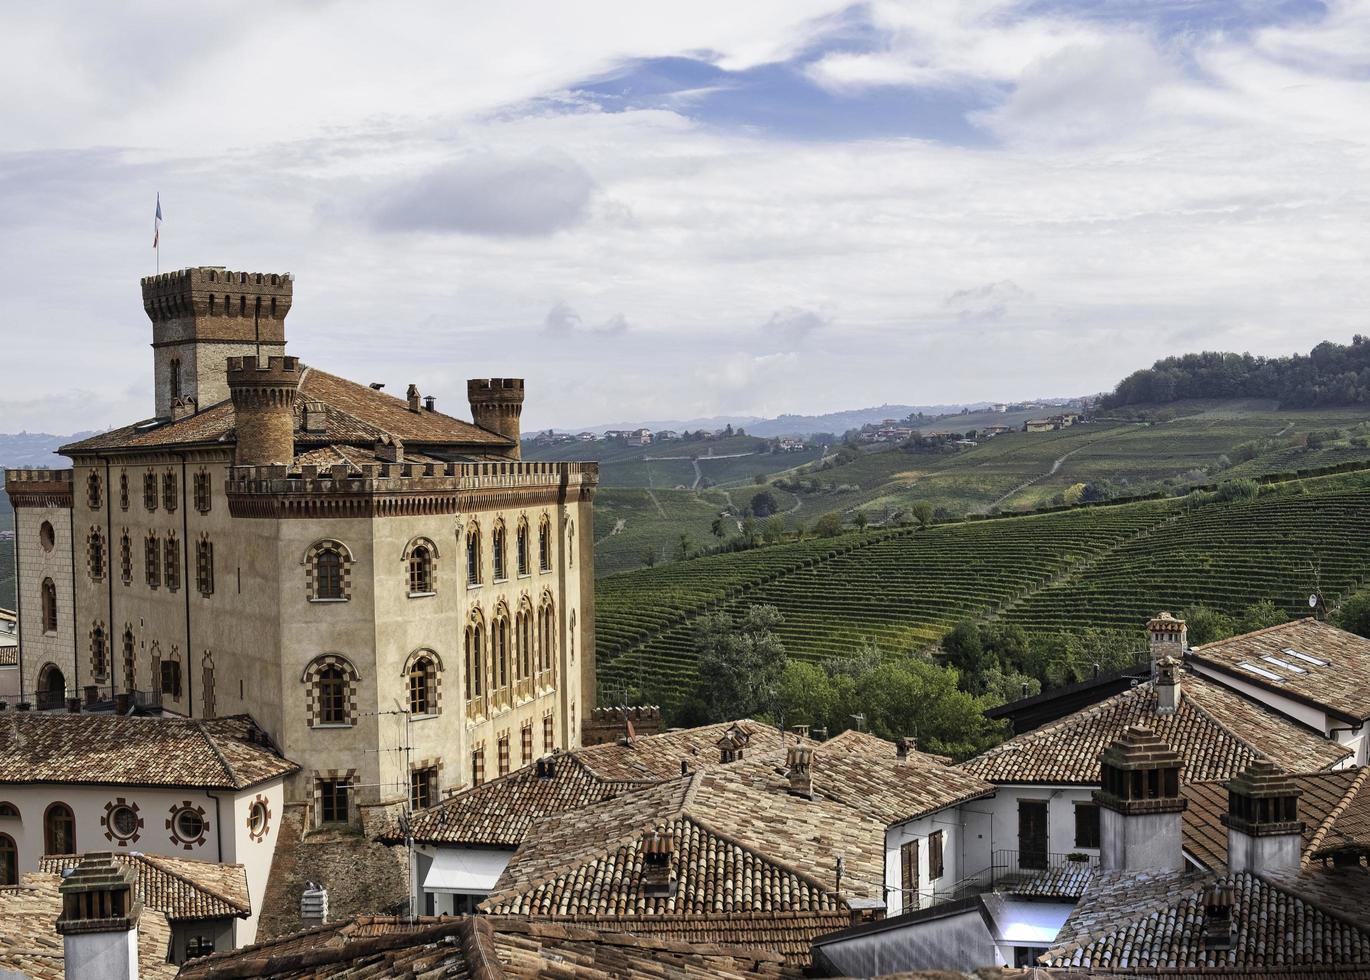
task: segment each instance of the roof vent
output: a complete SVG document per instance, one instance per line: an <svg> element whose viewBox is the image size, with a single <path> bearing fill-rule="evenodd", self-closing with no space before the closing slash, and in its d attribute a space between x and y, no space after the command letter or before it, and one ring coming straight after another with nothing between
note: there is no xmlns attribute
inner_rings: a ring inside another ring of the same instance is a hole
<svg viewBox="0 0 1370 980"><path fill-rule="evenodd" d="M328 896L326 888L312 881L307 883L301 898L300 912L301 922L304 927L316 926L326 923L328 914Z"/></svg>
<svg viewBox="0 0 1370 980"><path fill-rule="evenodd" d="M379 391L385 387L385 383L381 382L372 382L368 385L372 390Z"/></svg>
<svg viewBox="0 0 1370 980"><path fill-rule="evenodd" d="M792 745L787 749L786 766L790 794L812 799L813 793L812 770L813 750L805 745Z"/></svg>
<svg viewBox="0 0 1370 980"><path fill-rule="evenodd" d="M429 395L430 396L425 396L423 400L425 409L430 412L435 411L435 407L436 401L435 396Z"/></svg>
<svg viewBox="0 0 1370 980"><path fill-rule="evenodd" d="M1207 950L1227 950L1233 947L1233 927L1232 912L1234 888L1231 882L1223 880L1211 884L1205 891L1205 921L1204 944Z"/></svg>
<svg viewBox="0 0 1370 980"><path fill-rule="evenodd" d="M536 776L540 779L551 779L555 777L556 771L556 761L555 757L549 754L542 757L537 760L535 765Z"/></svg>
<svg viewBox="0 0 1370 980"><path fill-rule="evenodd" d="M651 897L669 897L675 892L676 882L672 880L671 869L672 858L674 854L674 840L670 835L652 831L643 838L643 870L642 885L644 895Z"/></svg>

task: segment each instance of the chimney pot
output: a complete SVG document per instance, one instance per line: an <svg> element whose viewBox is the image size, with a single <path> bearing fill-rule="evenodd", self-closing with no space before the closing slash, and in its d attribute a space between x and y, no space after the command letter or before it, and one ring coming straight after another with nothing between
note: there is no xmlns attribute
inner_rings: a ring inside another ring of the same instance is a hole
<svg viewBox="0 0 1370 980"><path fill-rule="evenodd" d="M424 397L424 406L427 411L435 411L435 405L436 401L435 396L429 395Z"/></svg>
<svg viewBox="0 0 1370 980"><path fill-rule="evenodd" d="M385 383L379 382L372 382L369 386L372 390L379 391L385 387Z"/></svg>

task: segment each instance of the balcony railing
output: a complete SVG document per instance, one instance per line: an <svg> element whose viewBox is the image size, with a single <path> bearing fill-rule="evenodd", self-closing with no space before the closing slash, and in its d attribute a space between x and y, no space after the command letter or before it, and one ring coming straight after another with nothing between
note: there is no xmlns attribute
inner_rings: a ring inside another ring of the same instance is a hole
<svg viewBox="0 0 1370 980"><path fill-rule="evenodd" d="M1099 863L1098 855L1081 852L1062 853L1042 851L997 850L992 853L990 865L934 891L932 903L937 904L961 899L986 892L1011 890L1015 886L1045 872L1066 869L1078 869L1097 868Z"/></svg>

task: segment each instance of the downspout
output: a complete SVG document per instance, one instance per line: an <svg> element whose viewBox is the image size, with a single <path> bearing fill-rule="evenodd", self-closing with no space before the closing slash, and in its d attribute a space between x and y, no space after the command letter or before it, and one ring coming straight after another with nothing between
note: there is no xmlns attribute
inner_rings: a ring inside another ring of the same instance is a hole
<svg viewBox="0 0 1370 980"><path fill-rule="evenodd" d="M113 613L113 561L111 464L107 457L98 457L105 465L105 475L107 523L107 543L106 548L108 564L107 579L107 602L109 622L105 631L106 648L103 655L111 681L111 701L114 695L113 678L112 640L114 633L116 620Z"/></svg>
<svg viewBox="0 0 1370 980"><path fill-rule="evenodd" d="M74 517L76 495L75 474L73 469L73 479L72 483L73 497L72 503L69 509L69 522L71 565L71 591L70 595L71 619L73 630L73 666L72 679L74 687L79 691L79 659L76 652L77 622L76 583L76 568L75 549L76 545ZM65 710L66 693L64 689L64 702L61 708Z"/></svg>
<svg viewBox="0 0 1370 980"><path fill-rule="evenodd" d="M20 515L24 508L15 506L11 508L14 515L15 539L15 546L14 550L15 584L16 593L15 602L17 619L19 672L20 688L18 694L18 702L24 702L23 630L25 618L22 612L22 580L21 571L24 563L19 560L19 549L23 539L20 533Z"/></svg>
<svg viewBox="0 0 1370 980"><path fill-rule="evenodd" d="M222 845L222 825L220 804L222 799L215 792L206 790L206 794L215 801L215 808L216 854L216 860L220 863L224 863L224 857Z"/></svg>
<svg viewBox="0 0 1370 980"><path fill-rule="evenodd" d="M190 572L187 490L186 484L187 474L187 462L184 452L178 452L181 462L181 507L183 518L183 537L182 582L185 606L186 666L187 717L194 717L193 698L193 655L191 627ZM153 680L160 685L160 677Z"/></svg>

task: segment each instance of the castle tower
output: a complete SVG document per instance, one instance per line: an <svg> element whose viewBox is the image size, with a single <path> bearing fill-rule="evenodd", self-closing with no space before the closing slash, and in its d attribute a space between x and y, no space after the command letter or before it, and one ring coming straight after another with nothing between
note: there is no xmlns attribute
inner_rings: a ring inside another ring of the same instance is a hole
<svg viewBox="0 0 1370 980"><path fill-rule="evenodd" d="M1104 870L1184 870L1185 863L1182 848L1182 815L1189 801L1180 792L1181 758L1149 729L1130 725L1122 736L1101 754L1101 788L1092 794L1100 809L1100 864Z"/></svg>
<svg viewBox="0 0 1370 980"><path fill-rule="evenodd" d="M220 267L195 267L141 279L144 308L152 323L157 418L177 418L229 398L225 375L226 361L231 357L281 356L285 347L284 322L292 304L293 278L288 274L230 272Z"/></svg>
<svg viewBox="0 0 1370 980"><path fill-rule="evenodd" d="M514 444L509 458L517 459L521 458L520 439L520 418L524 395L524 379L506 378L468 379L468 397L473 419L476 425L509 438Z"/></svg>
<svg viewBox="0 0 1370 980"><path fill-rule="evenodd" d="M1298 868L1301 860L1303 824L1297 815L1297 801L1301 793L1289 776L1268 759L1259 756L1249 767L1228 783L1229 809L1221 818L1228 829L1228 866L1230 872L1249 871L1255 873L1286 868Z"/></svg>
<svg viewBox="0 0 1370 980"><path fill-rule="evenodd" d="M234 407L236 432L235 465L252 466L291 463L294 455L294 405L301 378L301 368L297 358L288 356L272 356L263 361L253 357L234 357L227 360L226 376Z"/></svg>

